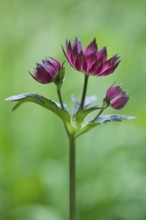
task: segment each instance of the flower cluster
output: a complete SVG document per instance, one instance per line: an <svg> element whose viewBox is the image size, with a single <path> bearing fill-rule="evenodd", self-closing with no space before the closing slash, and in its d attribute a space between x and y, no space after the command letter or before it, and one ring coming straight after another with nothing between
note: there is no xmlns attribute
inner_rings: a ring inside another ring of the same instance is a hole
<svg viewBox="0 0 146 220"><path fill-rule="evenodd" d="M90 43L86 49L87 50L83 50L82 45L79 39L77 38L76 38L73 45L71 45L71 42L67 40L66 43L66 53L64 49L63 50L66 57L71 66L77 70L82 72L86 74L98 76L102 76L110 74L114 72L120 61L119 57L116 55L111 58L107 60L107 52L106 47L104 47L100 50L99 51L95 39Z"/></svg>
<svg viewBox="0 0 146 220"><path fill-rule="evenodd" d="M77 37L75 40L73 44L72 45L70 41L66 40L66 51L63 47L63 51L70 65L75 69L85 74L85 76L91 76L89 75L98 76L103 76L108 75L113 73L119 64L120 60L119 56L115 55L107 60L107 51L106 47L103 47L103 48L99 50L95 39L89 44L85 50L84 50L80 41ZM37 64L36 68L32 74L31 74L34 79L43 84L54 82L60 78L58 77L61 72L61 70L62 66L60 62L50 57L49 57L44 60L43 60L41 64ZM121 109L125 106L128 101L129 98L125 92L118 86L111 86L107 91L104 99L104 103L106 101L108 107L109 105L115 109Z"/></svg>

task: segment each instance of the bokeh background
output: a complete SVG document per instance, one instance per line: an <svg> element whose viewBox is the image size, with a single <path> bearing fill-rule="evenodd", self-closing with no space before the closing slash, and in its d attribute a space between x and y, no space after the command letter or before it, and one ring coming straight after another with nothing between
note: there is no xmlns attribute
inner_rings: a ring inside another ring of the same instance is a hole
<svg viewBox="0 0 146 220"><path fill-rule="evenodd" d="M146 220L146 214L146 91L146 0L124 0L92 0L88 1L82 0L53 0L0 0L0 72L1 76L0 85L0 220L68 220L68 141L61 121L52 113L34 104L27 103L15 112L11 112L13 104L4 102L5 97L21 93L37 93L57 101L57 97L54 84L42 85L33 80L28 73L35 67L35 63L40 61L47 56L51 56L63 62L65 58L62 52L61 45L65 45L66 37L72 41L78 36L85 47L95 36L100 48L106 45L109 57L118 53L123 60L113 75L98 78L90 77L88 95L97 95L100 104L107 88L115 81L126 89L130 96L130 100L126 107L120 111L109 109L106 113L118 113L136 116L135 120L118 123L110 123L95 128L87 134L80 137L77 141L77 194L78 220ZM72 112L73 106L69 97L73 94L80 99L83 81L83 74L74 71L66 61L66 78L62 92L64 99Z"/></svg>

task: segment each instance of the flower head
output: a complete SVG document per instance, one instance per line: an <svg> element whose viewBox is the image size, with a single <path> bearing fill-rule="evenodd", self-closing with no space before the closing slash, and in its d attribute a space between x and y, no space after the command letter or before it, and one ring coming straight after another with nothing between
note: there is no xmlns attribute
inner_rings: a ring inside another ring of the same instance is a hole
<svg viewBox="0 0 146 220"><path fill-rule="evenodd" d="M34 74L31 74L34 79L43 84L45 84L53 82L60 71L61 69L61 64L56 60L50 57L49 57L44 60L43 60L41 64L38 64L38 62L36 68L33 73Z"/></svg>
<svg viewBox="0 0 146 220"><path fill-rule="evenodd" d="M100 50L98 50L98 47L96 43L96 39L95 39L89 44L85 50L82 47L82 45L79 39L77 38L76 38L72 46L71 43L71 42L67 40L66 41L66 53L64 49L63 50L66 57L71 66L77 70L90 75L101 76L110 74L114 72L120 61L119 57L116 55L111 58L107 60L107 54L106 47L104 47Z"/></svg>
<svg viewBox="0 0 146 220"><path fill-rule="evenodd" d="M125 91L124 91L119 87L121 86L112 86L107 90L105 99L108 103L108 105L110 105L115 109L121 109L125 106L129 99L129 98Z"/></svg>

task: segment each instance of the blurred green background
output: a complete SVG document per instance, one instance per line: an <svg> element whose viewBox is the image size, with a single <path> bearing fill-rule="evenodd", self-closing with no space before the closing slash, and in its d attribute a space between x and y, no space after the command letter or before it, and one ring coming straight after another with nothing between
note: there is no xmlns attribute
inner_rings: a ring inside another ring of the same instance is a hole
<svg viewBox="0 0 146 220"><path fill-rule="evenodd" d="M63 62L65 58L62 52L61 45L65 45L65 38L73 40L78 35L85 47L95 36L100 48L106 45L109 57L117 53L121 56L122 61L113 75L98 78L90 77L88 91L88 95L97 95L100 104L106 90L113 82L122 83L130 96L130 100L126 107L120 111L109 109L106 113L117 113L137 116L135 120L118 123L111 123L97 127L77 140L77 194L78 220L146 220L146 214L146 91L146 1L126 0L92 0L88 1L84 0L53 0L0 0L0 72L1 76L0 85L0 183L0 220L68 220L68 141L61 121L52 113L34 104L26 104L12 114L11 109L14 104L3 102L5 97L21 93L37 93L58 101L54 84L42 85L33 80L28 73L35 67L35 63L40 61L47 56L51 56ZM70 95L74 94L80 98L84 74L74 71L66 61L66 78L62 92L65 101L72 112L73 106L70 100Z"/></svg>

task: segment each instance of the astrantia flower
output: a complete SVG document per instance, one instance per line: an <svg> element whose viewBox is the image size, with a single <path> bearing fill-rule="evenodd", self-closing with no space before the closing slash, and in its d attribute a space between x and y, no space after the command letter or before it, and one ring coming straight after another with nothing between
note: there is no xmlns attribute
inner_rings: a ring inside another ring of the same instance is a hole
<svg viewBox="0 0 146 220"><path fill-rule="evenodd" d="M37 64L36 68L33 73L34 74L31 74L34 79L43 84L45 84L53 82L61 69L61 64L56 60L50 57L49 57L44 60L43 60L41 64Z"/></svg>
<svg viewBox="0 0 146 220"><path fill-rule="evenodd" d="M95 39L89 44L85 50L82 47L82 45L79 39L77 38L76 38L72 46L71 43L71 42L67 40L66 43L66 53L64 49L63 50L66 57L71 66L77 70L90 75L101 76L110 74L114 72L120 61L119 57L116 55L111 58L107 60L107 54L106 47L104 47L100 50L99 51L96 43L96 39Z"/></svg>
<svg viewBox="0 0 146 220"><path fill-rule="evenodd" d="M119 86L112 86L107 90L105 100L108 100L109 103L107 104L111 105L114 109L122 109L126 104L128 102L129 98L126 93L126 92L122 90Z"/></svg>

